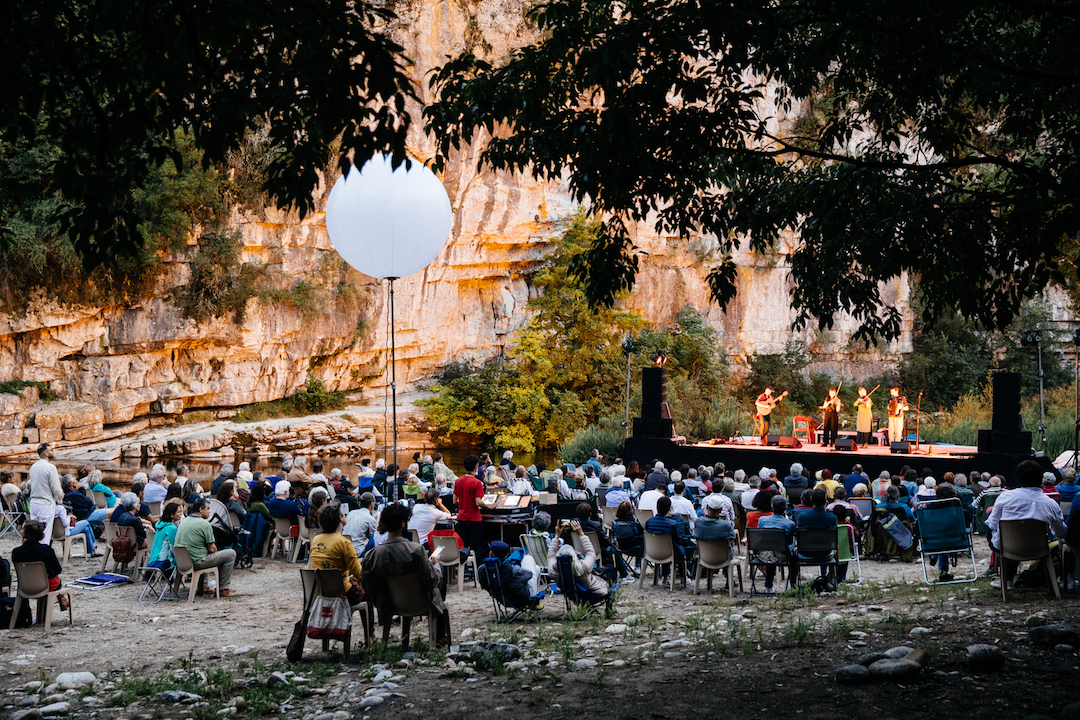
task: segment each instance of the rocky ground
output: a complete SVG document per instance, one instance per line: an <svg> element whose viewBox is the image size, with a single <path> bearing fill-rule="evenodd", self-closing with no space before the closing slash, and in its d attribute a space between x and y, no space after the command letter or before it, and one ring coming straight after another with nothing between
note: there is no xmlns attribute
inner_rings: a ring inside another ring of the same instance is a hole
<svg viewBox="0 0 1080 720"><path fill-rule="evenodd" d="M290 666L284 659L284 645L300 612L301 594L297 566L259 559L252 570L236 571L232 587L242 595L233 600L138 604L141 585L74 593L74 628L59 620L48 635L40 627L0 632L0 715L28 720L42 716L141 718L277 717L301 720L345 720L349 718L566 718L584 714L601 718L758 717L953 717L992 718L1078 717L1077 594L1057 602L1040 589L1014 590L1006 604L985 578L973 584L926 587L918 565L863 562L864 582L821 597L796 594L771 598L688 591L649 586L620 589L613 617L566 615L561 596L550 597L537 621L496 625L487 593L469 586L460 595L453 585L448 596L456 648L451 654L429 650L423 643L427 624L414 629L413 654L402 655L399 643L365 650L359 642L349 663L310 640L303 662ZM64 581L96 570L96 563L72 558ZM0 553L7 556L14 541L10 535L0 540ZM885 652L904 660L872 664Z"/></svg>

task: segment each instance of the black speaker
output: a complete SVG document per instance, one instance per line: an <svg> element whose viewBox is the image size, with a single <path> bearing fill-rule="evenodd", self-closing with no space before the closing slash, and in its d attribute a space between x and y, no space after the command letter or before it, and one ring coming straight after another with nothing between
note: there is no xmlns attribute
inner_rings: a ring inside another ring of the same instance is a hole
<svg viewBox="0 0 1080 720"><path fill-rule="evenodd" d="M834 445L835 449L841 451L857 451L859 446L850 438L837 438Z"/></svg>
<svg viewBox="0 0 1080 720"><path fill-rule="evenodd" d="M642 369L642 393L641 418L662 418L663 406L666 402L666 377L664 367L649 366Z"/></svg>
<svg viewBox="0 0 1080 720"><path fill-rule="evenodd" d="M779 446L782 436L778 435L770 434L766 436L766 445L771 446Z"/></svg>
<svg viewBox="0 0 1080 720"><path fill-rule="evenodd" d="M994 376L994 429L998 430L998 418L1010 418L1020 415L1020 372L996 372Z"/></svg>
<svg viewBox="0 0 1080 720"><path fill-rule="evenodd" d="M633 433L635 437L642 438L670 438L674 436L672 421L670 418L633 418Z"/></svg>
<svg viewBox="0 0 1080 720"><path fill-rule="evenodd" d="M988 429L978 429L978 435L977 448L979 453L989 453L993 452L992 437L992 431Z"/></svg>
<svg viewBox="0 0 1080 720"><path fill-rule="evenodd" d="M999 454L1009 454L1026 455L1030 454L1032 447L1032 434L1030 431L1014 432L1000 432L995 429L992 433L992 452Z"/></svg>
<svg viewBox="0 0 1080 720"><path fill-rule="evenodd" d="M903 453L910 453L910 441L896 441L890 443L890 453L894 454Z"/></svg>

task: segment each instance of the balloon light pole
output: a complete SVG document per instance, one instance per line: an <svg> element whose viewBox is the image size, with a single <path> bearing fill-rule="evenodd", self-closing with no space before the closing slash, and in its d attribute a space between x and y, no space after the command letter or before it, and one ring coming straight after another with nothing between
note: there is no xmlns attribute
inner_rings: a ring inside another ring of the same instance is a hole
<svg viewBox="0 0 1080 720"><path fill-rule="evenodd" d="M393 459L397 470L396 365L396 344L394 322L394 281L411 275L423 269L439 255L448 239L452 223L452 211L446 190L432 171L419 161L406 161L394 168L390 156L375 155L358 169L354 164L347 174L339 177L331 191L326 208L326 227L335 249L348 264L363 274L389 281L391 368L391 387L393 407ZM396 501L397 484L395 479L393 486Z"/></svg>

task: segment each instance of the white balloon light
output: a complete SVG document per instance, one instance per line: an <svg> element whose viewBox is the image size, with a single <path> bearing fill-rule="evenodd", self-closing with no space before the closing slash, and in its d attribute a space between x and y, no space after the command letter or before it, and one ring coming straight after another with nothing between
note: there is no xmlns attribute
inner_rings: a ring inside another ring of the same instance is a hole
<svg viewBox="0 0 1080 720"><path fill-rule="evenodd" d="M348 174L338 179L331 191L325 214L327 229L335 249L349 265L369 276L389 280L391 361L391 390L393 394L393 457L397 466L396 371L396 350L394 336L394 280L414 274L425 267L438 256L448 239L452 222L451 206L446 190L432 171L420 162L412 161L408 170L403 162L395 171L388 156L376 155L358 170L354 165ZM398 484L393 483L395 497Z"/></svg>
<svg viewBox="0 0 1080 720"><path fill-rule="evenodd" d="M402 278L421 270L437 257L448 239L452 222L450 201L443 185L428 167L414 159L408 171L404 163L393 169L390 156L376 155L358 170L354 165L346 176L339 177L330 194L325 214L327 229L334 247L348 264L363 273L376 278Z"/></svg>

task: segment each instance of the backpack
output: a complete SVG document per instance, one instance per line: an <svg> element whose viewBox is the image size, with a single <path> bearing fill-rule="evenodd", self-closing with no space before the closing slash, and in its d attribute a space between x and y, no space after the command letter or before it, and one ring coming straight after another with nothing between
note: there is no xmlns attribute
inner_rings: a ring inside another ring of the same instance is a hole
<svg viewBox="0 0 1080 720"><path fill-rule="evenodd" d="M435 480L435 470L432 464L424 463L420 467L420 478L428 482L431 482Z"/></svg>
<svg viewBox="0 0 1080 720"><path fill-rule="evenodd" d="M111 551L113 559L117 562L123 564L133 561L136 554L134 541L129 537L125 535L118 535L111 540Z"/></svg>

